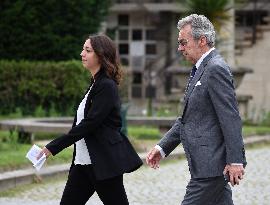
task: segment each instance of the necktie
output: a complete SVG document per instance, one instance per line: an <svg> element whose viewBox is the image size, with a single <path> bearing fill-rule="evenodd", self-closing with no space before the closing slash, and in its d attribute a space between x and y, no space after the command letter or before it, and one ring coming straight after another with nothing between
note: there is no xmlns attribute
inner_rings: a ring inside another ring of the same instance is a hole
<svg viewBox="0 0 270 205"><path fill-rule="evenodd" d="M188 83L185 90L184 99L185 99L187 91L192 80L195 75L197 69L195 65L194 65L190 73L190 75Z"/></svg>
<svg viewBox="0 0 270 205"><path fill-rule="evenodd" d="M194 65L192 69L190 74L190 78L189 83L190 83L195 75L197 69L195 65Z"/></svg>
<svg viewBox="0 0 270 205"><path fill-rule="evenodd" d="M188 83L187 88L187 90L192 80L195 75L197 69L195 65L194 65L190 73L190 77Z"/></svg>
<svg viewBox="0 0 270 205"><path fill-rule="evenodd" d="M193 78L195 75L197 69L195 65L194 65L190 73L190 75L188 83L185 90L184 97L184 102L186 102L187 92L189 88L190 84L191 83ZM184 114L187 106L184 106L184 109L182 113L182 118Z"/></svg>

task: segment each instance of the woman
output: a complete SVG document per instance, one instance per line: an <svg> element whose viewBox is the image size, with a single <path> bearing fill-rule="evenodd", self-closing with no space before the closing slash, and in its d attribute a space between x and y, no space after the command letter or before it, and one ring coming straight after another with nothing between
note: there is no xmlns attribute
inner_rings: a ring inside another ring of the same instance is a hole
<svg viewBox="0 0 270 205"><path fill-rule="evenodd" d="M138 169L142 164L142 162L128 140L127 137L120 132L121 127L120 104L117 85L121 77L121 71L119 65L119 61L115 46L111 39L104 35L95 35L88 38L85 42L81 54L83 66L89 71L93 77L89 88L79 106L73 124L72 128L69 133L57 138L46 145L39 154L39 158L44 154L48 157L56 154L75 143L73 158L68 178L60 204L63 205L84 205L92 195L96 191L102 201L106 205L124 205L129 204L123 184L123 174Z"/></svg>

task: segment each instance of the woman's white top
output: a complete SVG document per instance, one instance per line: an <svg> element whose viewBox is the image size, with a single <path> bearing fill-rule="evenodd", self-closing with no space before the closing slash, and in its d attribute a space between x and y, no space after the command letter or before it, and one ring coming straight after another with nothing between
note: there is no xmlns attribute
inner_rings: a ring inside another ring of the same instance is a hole
<svg viewBox="0 0 270 205"><path fill-rule="evenodd" d="M86 145L85 140L83 137L82 139L76 142L75 144L76 148L76 152L74 164L87 165L91 164L91 161L87 146ZM77 110L77 118L76 125L78 125L84 118L84 111L87 98L90 92L93 85L92 85L89 90L85 95L84 98L79 105L78 109Z"/></svg>

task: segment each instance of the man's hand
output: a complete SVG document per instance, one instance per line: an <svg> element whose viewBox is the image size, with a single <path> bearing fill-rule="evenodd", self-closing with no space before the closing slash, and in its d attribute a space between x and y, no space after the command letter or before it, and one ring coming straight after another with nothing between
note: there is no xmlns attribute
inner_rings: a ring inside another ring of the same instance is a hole
<svg viewBox="0 0 270 205"><path fill-rule="evenodd" d="M229 180L232 186L236 185L235 184L239 185L240 180L242 180L243 179L244 171L243 165L239 165L229 164L231 165L226 165L224 170L223 173L225 176L228 172Z"/></svg>
<svg viewBox="0 0 270 205"><path fill-rule="evenodd" d="M42 149L37 157L37 160L41 158L44 153L47 159L50 155L52 155L50 151L45 147L42 148L44 149Z"/></svg>
<svg viewBox="0 0 270 205"><path fill-rule="evenodd" d="M146 161L146 163L152 168L157 169L155 168L159 168L159 163L162 157L160 151L158 149L154 148L147 154Z"/></svg>

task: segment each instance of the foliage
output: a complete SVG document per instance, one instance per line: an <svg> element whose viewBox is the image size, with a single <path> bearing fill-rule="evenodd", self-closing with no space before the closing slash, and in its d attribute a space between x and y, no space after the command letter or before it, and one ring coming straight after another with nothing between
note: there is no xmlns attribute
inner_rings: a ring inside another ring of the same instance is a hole
<svg viewBox="0 0 270 205"><path fill-rule="evenodd" d="M11 132L5 131L1 131L0 134L0 150L4 150L5 146L4 143L7 143L11 145L14 149L14 151L19 148L17 147L19 146L17 142L18 136L17 132Z"/></svg>
<svg viewBox="0 0 270 205"><path fill-rule="evenodd" d="M110 5L110 0L60 0L62 1L54 0L16 0L12 1L8 0L1 0L0 9L0 59L19 60L64 60L77 59L86 36L91 33L96 33L99 29L100 25L107 13Z"/></svg>
<svg viewBox="0 0 270 205"><path fill-rule="evenodd" d="M122 100L122 103L127 103L128 101L128 88L131 83L131 73L129 72L128 71L126 67L122 66L123 76L123 77L120 83L119 90L119 94Z"/></svg>
<svg viewBox="0 0 270 205"><path fill-rule="evenodd" d="M73 115L74 109L81 99L82 95L89 84L89 73L84 69L79 61L51 62L7 61L0 61L0 105L1 103L0 114L18 113L14 115L19 117L23 115L33 115L41 117L49 114L46 113L59 113L63 115Z"/></svg>
<svg viewBox="0 0 270 205"><path fill-rule="evenodd" d="M270 134L270 127L268 126L254 126L248 125L250 126L245 125L247 126L243 126L243 131L242 129L243 136L248 137L246 136L259 135L263 135Z"/></svg>
<svg viewBox="0 0 270 205"><path fill-rule="evenodd" d="M23 117L23 113L21 108L20 107L16 107L15 110L15 112L9 113L7 117L8 117L8 119L18 118L22 118Z"/></svg>
<svg viewBox="0 0 270 205"><path fill-rule="evenodd" d="M11 169L17 169L26 166L30 165L29 161L25 158L25 154L29 149L32 145L22 144L15 144L13 142L17 135L17 132L13 133L14 136L10 138L9 132L5 131L0 131L0 172L4 170ZM144 126L128 126L128 135L130 140L135 147L137 151L148 152L157 142L162 136L158 129L154 127ZM263 135L270 134L270 126L243 126L243 136L247 137L251 135ZM54 164L59 163L70 162L72 157L72 149L66 149L55 157L51 157L48 161L49 164ZM41 140L48 139L53 139L56 135L48 133L37 133L35 138Z"/></svg>
<svg viewBox="0 0 270 205"><path fill-rule="evenodd" d="M169 106L160 106L156 112L156 116L163 117L175 116L177 114L171 110Z"/></svg>
<svg viewBox="0 0 270 205"><path fill-rule="evenodd" d="M128 136L132 137L130 138L143 139L149 139L147 140L154 139L159 139L160 137L160 133L158 129L153 127L141 126L128 126Z"/></svg>
<svg viewBox="0 0 270 205"><path fill-rule="evenodd" d="M46 112L45 111L40 104L39 106L37 106L34 112L34 116L37 117L45 117L46 116Z"/></svg>
<svg viewBox="0 0 270 205"><path fill-rule="evenodd" d="M0 131L0 174L2 171L11 170L15 170L20 168L27 167L31 166L31 164L25 157L26 154L32 145L30 144L20 144L16 142L18 134L17 132L13 132L12 134L7 131ZM46 163L53 164L71 162L72 156L72 149L69 148L64 150L55 157L50 157L50 159ZM49 136L49 138L51 138L51 134L42 134ZM44 145L38 145L41 147Z"/></svg>
<svg viewBox="0 0 270 205"><path fill-rule="evenodd" d="M230 4L231 0L206 0L208 1L202 0L185 0L185 3L188 9L188 13L193 13L205 15L213 24L216 30L219 32L221 27L224 23L230 19L230 16L228 12L230 8L229 6L229 2Z"/></svg>
<svg viewBox="0 0 270 205"><path fill-rule="evenodd" d="M260 124L261 125L270 127L270 112L266 112L264 115L262 120Z"/></svg>
<svg viewBox="0 0 270 205"><path fill-rule="evenodd" d="M31 162L28 161L25 157L26 154L32 145L21 144L15 149L13 144L9 143L2 143L2 147L0 150L0 171L11 170L17 169L19 168L31 166ZM52 164L67 163L71 162L72 158L72 149L67 148L60 153L55 157L50 157L47 163Z"/></svg>

